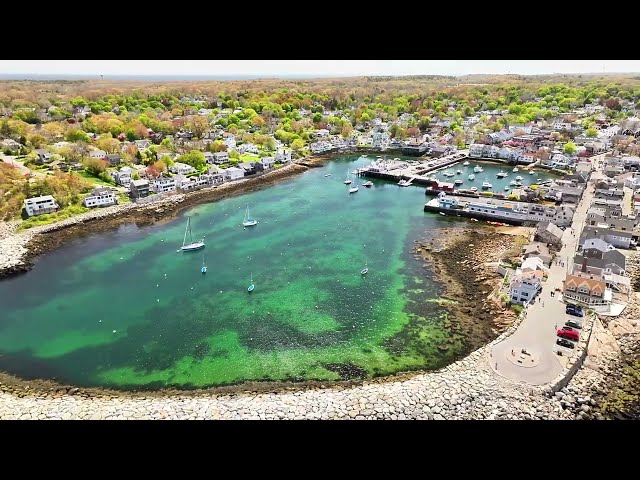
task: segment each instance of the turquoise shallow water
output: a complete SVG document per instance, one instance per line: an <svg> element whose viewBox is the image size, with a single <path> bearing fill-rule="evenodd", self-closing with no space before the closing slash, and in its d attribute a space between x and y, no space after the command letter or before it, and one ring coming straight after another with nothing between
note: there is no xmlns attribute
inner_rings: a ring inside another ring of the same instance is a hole
<svg viewBox="0 0 640 480"><path fill-rule="evenodd" d="M0 369L27 378L48 378L83 386L108 386L114 388L198 388L258 380L332 380L379 375L414 369L442 367L464 351L464 338L451 334L443 324L444 313L436 304L425 301L437 297L438 287L409 253L412 243L431 227L455 225L457 221L423 213L424 189L419 187L402 188L377 180L374 187L349 195L344 181L347 171L368 164L372 158L344 157L269 188L190 209L171 223L141 228L129 224L109 233L79 238L39 259L32 272L0 282ZM190 216L195 238L205 235L206 249L196 253L178 253L186 223L185 215ZM241 225L247 203L259 224L245 230ZM204 253L208 270L206 276L200 273ZM257 289L247 293L251 273ZM366 277L359 275L366 262L370 271ZM437 349L446 343L448 351Z"/></svg>

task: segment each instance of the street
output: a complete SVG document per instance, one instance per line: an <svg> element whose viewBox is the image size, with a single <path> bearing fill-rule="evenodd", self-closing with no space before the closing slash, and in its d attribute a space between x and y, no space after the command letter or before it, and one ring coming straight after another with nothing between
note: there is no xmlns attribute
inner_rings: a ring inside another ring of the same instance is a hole
<svg viewBox="0 0 640 480"><path fill-rule="evenodd" d="M550 382L561 373L569 356L574 354L574 350L560 348L565 356L560 358L556 353L556 328L562 327L567 319L565 308L558 291L553 298L550 293L556 288L562 289L565 274L570 271L578 240L586 219L587 211L591 204L594 194L593 180L603 176L600 172L594 171L573 217L572 227L565 230L562 238L563 246L550 267L547 280L543 284L542 291L534 303L527 308L525 317L514 334L493 347L489 364L496 373L512 380L534 385L541 385ZM592 157L594 166L597 158L603 158L605 154ZM557 260L563 262L564 266L560 265Z"/></svg>

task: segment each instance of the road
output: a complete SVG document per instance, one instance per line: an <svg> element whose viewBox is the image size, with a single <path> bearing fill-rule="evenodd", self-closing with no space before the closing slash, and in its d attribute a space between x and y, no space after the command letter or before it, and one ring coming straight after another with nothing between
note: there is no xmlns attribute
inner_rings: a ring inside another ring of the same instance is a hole
<svg viewBox="0 0 640 480"><path fill-rule="evenodd" d="M580 234L586 218L586 214L594 195L594 180L603 176L600 172L594 171L575 213L571 228L566 229L562 238L563 246L557 257L565 264L562 266L554 262L550 268L547 279L538 300L527 308L526 316L514 334L493 347L490 360L492 369L498 374L515 381L536 385L548 384L561 373L567 360L570 350L564 349L566 356L560 357L555 353L556 329L564 323L568 317L565 312L565 304L560 301L560 296L551 297L551 293L556 288L562 289L562 283L568 270L570 270ZM599 160L602 156L593 157L594 165ZM527 354L521 353L524 348Z"/></svg>

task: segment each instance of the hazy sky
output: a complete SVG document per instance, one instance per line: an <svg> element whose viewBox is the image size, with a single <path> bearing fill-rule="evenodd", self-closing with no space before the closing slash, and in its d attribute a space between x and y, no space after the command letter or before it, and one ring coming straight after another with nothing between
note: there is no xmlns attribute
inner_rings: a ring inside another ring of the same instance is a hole
<svg viewBox="0 0 640 480"><path fill-rule="evenodd" d="M640 61L636 60L0 60L0 74L36 74L129 75L251 75L277 76L281 75L328 76L388 75L425 75L429 74L450 75L460 75L478 73L492 74L515 73L522 74L628 72L640 72Z"/></svg>

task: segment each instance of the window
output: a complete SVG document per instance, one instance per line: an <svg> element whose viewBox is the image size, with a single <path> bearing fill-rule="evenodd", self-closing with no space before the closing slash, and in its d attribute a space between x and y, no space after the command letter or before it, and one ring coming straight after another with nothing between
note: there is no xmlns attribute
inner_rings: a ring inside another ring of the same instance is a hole
<svg viewBox="0 0 640 480"><path fill-rule="evenodd" d="M521 295L525 297L527 297L530 295L526 292L521 292Z"/></svg>

